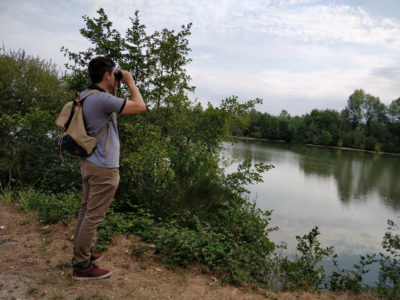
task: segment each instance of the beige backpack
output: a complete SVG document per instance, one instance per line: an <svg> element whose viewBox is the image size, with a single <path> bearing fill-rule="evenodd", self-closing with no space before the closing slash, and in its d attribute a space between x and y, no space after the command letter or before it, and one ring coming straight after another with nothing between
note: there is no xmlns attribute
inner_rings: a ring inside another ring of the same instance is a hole
<svg viewBox="0 0 400 300"><path fill-rule="evenodd" d="M86 131L82 109L82 101L89 96L100 91L96 90L91 90L81 98L77 97L76 100L66 103L59 114L55 122L57 127L62 131L59 136L59 144L60 150L66 150L71 154L83 157L88 157L96 147L100 138L104 133L108 126L108 134L104 156L107 152L110 135L110 122L106 122L108 123L96 137L89 136Z"/></svg>

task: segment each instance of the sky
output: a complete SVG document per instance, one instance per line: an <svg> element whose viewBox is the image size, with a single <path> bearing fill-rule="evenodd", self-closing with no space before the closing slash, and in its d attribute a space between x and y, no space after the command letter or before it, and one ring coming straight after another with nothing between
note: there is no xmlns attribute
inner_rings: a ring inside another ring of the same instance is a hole
<svg viewBox="0 0 400 300"><path fill-rule="evenodd" d="M87 49L91 44L80 35L79 30L85 26L82 16L96 17L98 8L103 8L116 29L122 34L128 29L135 11L139 9L139 16L148 33L165 28L178 30L183 24L193 23L189 39L192 61L186 68L196 89L189 97L205 105L209 102L215 106L219 105L222 99L235 95L242 102L258 97L263 99L263 103L255 107L259 111L277 115L284 109L292 115L302 115L314 109L334 109L338 111L343 109L349 96L358 88L378 97L387 105L400 96L400 0L242 0L196 0L181 1L177 0L70 0L0 0L0 41L6 50L24 49L27 54L53 61L62 71L67 60L59 50L63 46L75 52Z"/></svg>

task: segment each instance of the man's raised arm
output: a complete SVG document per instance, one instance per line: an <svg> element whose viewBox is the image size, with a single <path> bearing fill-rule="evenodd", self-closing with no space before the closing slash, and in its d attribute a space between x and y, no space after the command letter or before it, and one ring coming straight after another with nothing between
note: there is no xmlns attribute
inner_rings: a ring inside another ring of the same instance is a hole
<svg viewBox="0 0 400 300"><path fill-rule="evenodd" d="M126 101L125 107L123 109L121 113L122 114L138 114L142 113L147 110L141 94L134 81L132 76L130 72L121 69L122 77L121 81L127 85L130 91L131 97L131 99Z"/></svg>

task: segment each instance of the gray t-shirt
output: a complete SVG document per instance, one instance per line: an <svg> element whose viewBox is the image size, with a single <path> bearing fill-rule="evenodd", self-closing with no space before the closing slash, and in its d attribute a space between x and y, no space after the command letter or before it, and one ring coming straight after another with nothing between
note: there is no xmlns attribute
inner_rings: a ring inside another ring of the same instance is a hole
<svg viewBox="0 0 400 300"><path fill-rule="evenodd" d="M90 156L85 159L99 166L107 168L119 168L120 144L117 126L117 122L116 113L120 113L124 108L126 100L116 97L109 93L103 90L103 92L99 92L88 96L82 103L84 119L87 133L91 136L96 136L107 126L107 122L110 121L110 128L107 128L100 138L97 146ZM107 153L104 155L108 135L110 134ZM80 94L82 98L91 89L87 89ZM99 87L95 89L102 90Z"/></svg>

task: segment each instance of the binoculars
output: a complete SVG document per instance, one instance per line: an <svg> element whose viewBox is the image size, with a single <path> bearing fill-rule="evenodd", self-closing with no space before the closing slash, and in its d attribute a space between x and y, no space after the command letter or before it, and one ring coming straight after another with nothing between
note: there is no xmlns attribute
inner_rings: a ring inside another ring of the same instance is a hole
<svg viewBox="0 0 400 300"><path fill-rule="evenodd" d="M120 82L122 78L122 73L118 70L117 72L116 70L114 74L116 81ZM134 80L135 82L136 80L133 72L130 72Z"/></svg>

